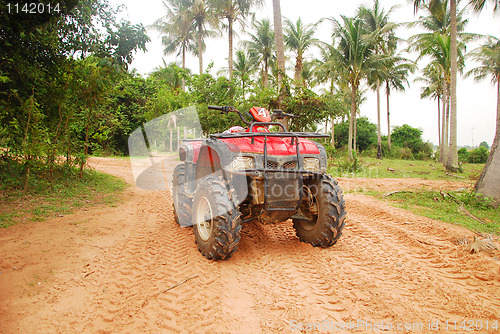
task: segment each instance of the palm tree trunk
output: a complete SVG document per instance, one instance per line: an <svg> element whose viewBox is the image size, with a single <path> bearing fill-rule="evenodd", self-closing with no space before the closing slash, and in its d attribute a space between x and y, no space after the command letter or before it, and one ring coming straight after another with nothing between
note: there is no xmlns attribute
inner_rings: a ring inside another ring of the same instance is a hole
<svg viewBox="0 0 500 334"><path fill-rule="evenodd" d="M184 46L183 45L182 52L182 69L185 70L186 56L185 50L186 52L186 50ZM185 80L183 75L182 80L182 91L185 92Z"/></svg>
<svg viewBox="0 0 500 334"><path fill-rule="evenodd" d="M353 137L353 148L354 152L357 152L357 116L355 113L354 123L354 127L353 132L354 130Z"/></svg>
<svg viewBox="0 0 500 334"><path fill-rule="evenodd" d="M264 68L262 77L263 79L263 86L267 88L268 86L268 65L267 60L264 60Z"/></svg>
<svg viewBox="0 0 500 334"><path fill-rule="evenodd" d="M353 159L353 142L354 124L354 120L356 116L356 102L357 86L353 84L352 83L351 92L351 109L349 121L349 125L348 144L348 157L351 162Z"/></svg>
<svg viewBox="0 0 500 334"><path fill-rule="evenodd" d="M450 0L450 11L451 15L450 30L450 35L451 77L451 92L450 90L451 102L450 127L450 137L449 150L446 165L446 169L455 173L458 169L457 137L457 94L456 96L457 88L457 46L457 20L456 13L457 15L456 0Z"/></svg>
<svg viewBox="0 0 500 334"><path fill-rule="evenodd" d="M285 67L284 44L283 39L282 20L281 13L280 0L273 0L273 15L274 23L275 39L277 56L278 74L278 108L280 108L283 101L282 82L285 71Z"/></svg>
<svg viewBox="0 0 500 334"><path fill-rule="evenodd" d="M388 135L388 146L389 152L391 149L391 136L390 117L390 111L389 102L390 90L388 85L386 85L386 95L387 113L387 117Z"/></svg>
<svg viewBox="0 0 500 334"><path fill-rule="evenodd" d="M437 101L438 111L438 145L439 149L442 145L441 138L441 107L441 99L438 95Z"/></svg>
<svg viewBox="0 0 500 334"><path fill-rule="evenodd" d="M376 89L377 97L377 132L378 136L377 147L377 159L382 159L381 135L381 128L380 123L381 125L380 114L380 81L377 77Z"/></svg>
<svg viewBox="0 0 500 334"><path fill-rule="evenodd" d="M298 54L296 60L295 70L295 74L294 79L298 85L301 80L301 76L303 65L303 59L301 54Z"/></svg>
<svg viewBox="0 0 500 334"><path fill-rule="evenodd" d="M334 121L334 117L332 117L331 120L331 138L330 143L333 148L335 144L334 133L335 124Z"/></svg>
<svg viewBox="0 0 500 334"><path fill-rule="evenodd" d="M197 39L198 39L197 43L199 62L199 73L200 75L203 74L203 61L202 52L203 54L202 45L203 45L202 38L202 27L200 23L198 26L198 34Z"/></svg>
<svg viewBox="0 0 500 334"><path fill-rule="evenodd" d="M446 129L446 117L448 102L447 84L444 80L443 87L443 98L442 102L443 106L442 110L441 141L440 152L439 161L444 164L445 154L445 148L447 144L447 141L445 133Z"/></svg>
<svg viewBox="0 0 500 334"><path fill-rule="evenodd" d="M449 140L450 116L450 105L449 96L446 109L445 122L444 142L443 149L444 149L443 158L443 163L446 164L448 154L449 146Z"/></svg>
<svg viewBox="0 0 500 334"><path fill-rule="evenodd" d="M233 77L233 19L230 17L228 17L228 26L229 50L228 59L229 77L231 81Z"/></svg>
<svg viewBox="0 0 500 334"><path fill-rule="evenodd" d="M497 76L497 108L496 131L495 137L492 145L488 159L479 179L475 185L476 190L484 195L493 197L496 201L500 202L500 151L497 150L500 142L500 76Z"/></svg>

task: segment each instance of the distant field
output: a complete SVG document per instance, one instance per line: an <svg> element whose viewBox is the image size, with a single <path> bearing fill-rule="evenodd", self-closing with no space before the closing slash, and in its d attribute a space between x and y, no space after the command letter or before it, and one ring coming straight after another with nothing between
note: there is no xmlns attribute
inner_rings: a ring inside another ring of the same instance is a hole
<svg viewBox="0 0 500 334"><path fill-rule="evenodd" d="M351 173L340 171L338 167L342 159L336 159L330 160L329 173L336 177L357 177L380 178L419 178L433 180L452 180L475 181L479 176L485 164L472 164L466 163L462 164L462 173L458 172L448 176L444 167L441 163L431 160L427 161L386 159L380 160L375 158L359 157L361 168L357 173Z"/></svg>

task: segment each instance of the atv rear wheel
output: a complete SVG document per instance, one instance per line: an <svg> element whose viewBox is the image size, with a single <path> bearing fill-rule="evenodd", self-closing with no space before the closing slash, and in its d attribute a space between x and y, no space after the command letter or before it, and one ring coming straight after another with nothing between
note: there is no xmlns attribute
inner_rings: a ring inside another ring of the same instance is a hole
<svg viewBox="0 0 500 334"><path fill-rule="evenodd" d="M203 178L200 182L193 200L193 222L195 238L198 248L202 255L209 259L220 260L229 258L236 251L240 238L241 225L240 222L240 213L234 206L231 201L227 187L220 177L210 175Z"/></svg>
<svg viewBox="0 0 500 334"><path fill-rule="evenodd" d="M340 237L345 224L346 211L345 210L345 202L341 191L336 180L328 175L324 175L320 178L309 182L304 182L304 201L308 201L302 207L302 212L308 220L293 219L293 225L297 235L301 241L325 248L335 244Z"/></svg>
<svg viewBox="0 0 500 334"><path fill-rule="evenodd" d="M174 218L177 223L182 226L191 226L192 222L191 214L192 206L192 199L188 197L185 191L185 184L186 180L185 169L185 165L181 164L176 167L173 172L173 189L172 193L174 212Z"/></svg>

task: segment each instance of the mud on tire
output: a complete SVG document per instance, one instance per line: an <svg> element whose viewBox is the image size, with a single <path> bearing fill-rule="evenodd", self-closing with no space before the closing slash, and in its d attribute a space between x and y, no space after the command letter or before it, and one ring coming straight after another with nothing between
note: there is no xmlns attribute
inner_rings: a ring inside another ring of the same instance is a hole
<svg viewBox="0 0 500 334"><path fill-rule="evenodd" d="M295 219L293 221L293 226L296 231L296 234L302 242L310 243L314 246L328 247L336 243L342 234L345 223L346 214L345 207L345 202L337 181L328 175L324 175L320 178L304 184L311 190L311 194L317 204L317 213L310 213L311 222Z"/></svg>
<svg viewBox="0 0 500 334"><path fill-rule="evenodd" d="M185 165L181 164L176 167L173 172L173 192L172 196L173 200L174 214L175 221L182 226L191 226L192 222L191 214L192 206L192 199L188 197L185 191L185 184L186 180L185 169Z"/></svg>
<svg viewBox="0 0 500 334"><path fill-rule="evenodd" d="M193 230L198 248L202 255L209 259L220 260L229 258L236 251L240 238L241 225L240 222L240 213L234 206L231 201L229 192L227 187L220 177L210 175L201 179L196 191L193 202L192 218L193 220Z"/></svg>

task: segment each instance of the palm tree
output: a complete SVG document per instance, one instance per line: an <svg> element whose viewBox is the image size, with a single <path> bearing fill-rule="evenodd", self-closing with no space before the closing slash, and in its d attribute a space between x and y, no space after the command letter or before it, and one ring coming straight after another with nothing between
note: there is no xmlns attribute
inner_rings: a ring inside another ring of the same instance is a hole
<svg viewBox="0 0 500 334"><path fill-rule="evenodd" d="M236 60L233 61L234 73L240 80L242 85L242 93L243 99L245 96L245 92L246 84L250 79L250 77L255 70L256 66L256 59L251 57L249 53L243 50L236 50Z"/></svg>
<svg viewBox="0 0 500 334"><path fill-rule="evenodd" d="M347 78L351 91L351 107L349 125L349 133L348 152L349 160L353 160L353 145L355 148L355 140L354 129L357 106L356 102L360 83L363 78L366 78L370 70L375 67L380 65L380 61L373 57L374 51L374 44L373 35L367 33L361 19L351 18L342 16L343 24L332 18L334 26L334 35L338 42L337 48L332 48L334 60L338 65L339 75Z"/></svg>
<svg viewBox="0 0 500 334"><path fill-rule="evenodd" d="M178 64L174 62L167 64L163 58L163 66L156 67L152 73L150 73L150 77L162 82L164 84L165 84L173 90L177 90L182 87L184 75L189 73L189 70L179 68Z"/></svg>
<svg viewBox="0 0 500 334"><path fill-rule="evenodd" d="M391 90L404 91L405 89L405 85L409 86L408 78L410 73L414 73L417 67L415 63L409 60L398 55L399 56L392 56L384 65L383 72L384 70L383 77L386 88L386 100L387 116L388 138L388 149L391 150L391 140L390 105L390 94Z"/></svg>
<svg viewBox="0 0 500 334"><path fill-rule="evenodd" d="M261 67L262 81L264 87L268 87L269 64L274 54L275 44L274 33L272 30L270 22L267 18L261 21L257 21L252 24L256 32L253 34L249 33L250 39L249 41L244 41L243 43L248 49L251 57L255 58Z"/></svg>
<svg viewBox="0 0 500 334"><path fill-rule="evenodd" d="M494 37L490 37L488 42L471 52L471 57L481 65L468 72L468 75L474 75L475 80L482 80L490 76L493 84L497 85L497 107L496 132L487 162L475 186L477 191L487 196L492 196L498 201L500 201L500 156L497 151L500 140L500 40Z"/></svg>
<svg viewBox="0 0 500 334"><path fill-rule="evenodd" d="M177 56L181 56L182 62L182 69L185 69L186 63L186 53L189 52L197 55L197 49L195 43L194 28L188 14L189 2L185 0L168 0L168 2L163 2L167 12L164 16L154 22L150 27L163 34L162 39L162 43L164 47L164 55L177 53ZM185 86L184 79L182 79L182 89L185 90Z"/></svg>
<svg viewBox="0 0 500 334"><path fill-rule="evenodd" d="M439 148L443 147L443 137L441 129L441 104L443 104L443 117L445 112L446 103L444 100L444 91L443 70L439 65L431 63L423 69L423 76L415 79L414 81L418 81L423 82L425 86L422 87L421 98L429 98L437 100L438 114L438 138Z"/></svg>
<svg viewBox="0 0 500 334"><path fill-rule="evenodd" d="M453 149L453 129L451 91L452 88L451 83L452 79L451 71L452 55L451 44L452 38L447 34L442 34L438 32L429 34L421 34L418 38L418 42L412 44L413 49L420 52L418 60L422 59L423 57L430 56L432 60L432 64L441 68L443 75L444 86L443 87L445 106L443 110L443 118L442 145L440 148L440 160L450 170L454 168L449 167L449 158L450 154L449 150ZM457 58L456 62L459 66L459 70L462 72L465 65L464 53L465 49L465 44L460 42L456 50Z"/></svg>
<svg viewBox="0 0 500 334"><path fill-rule="evenodd" d="M197 43L197 52L199 60L199 73L203 75L203 53L205 50L205 46L204 39L207 37L212 37L216 33L208 29L211 27L218 27L219 23L217 15L215 15L215 10L208 5L212 3L208 3L203 0L183 0L186 1L190 1L187 14L193 25L195 30Z"/></svg>
<svg viewBox="0 0 500 334"><path fill-rule="evenodd" d="M362 19L369 33L376 34L374 49L375 54L380 54L387 55L390 49L395 49L395 45L396 41L394 31L397 25L393 23L389 22L389 16L395 7L391 7L386 13L380 6L378 0L374 0L373 8L370 9L363 6L359 7L357 16ZM380 120L380 84L383 79L381 71L373 71L371 75L374 87L377 97L377 130L378 134L377 153L377 158L382 159L381 131Z"/></svg>
<svg viewBox="0 0 500 334"><path fill-rule="evenodd" d="M285 32L284 41L286 46L294 52L296 57L295 74L294 78L297 83L300 83L303 68L304 58L304 54L306 50L315 45L318 45L319 40L313 37L319 22L314 24L304 24L299 16L299 18L295 24L288 19L285 20Z"/></svg>
<svg viewBox="0 0 500 334"><path fill-rule="evenodd" d="M245 24L245 19L250 13L251 7L258 7L263 4L263 0L213 0L215 6L221 17L227 20L228 40L229 45L228 62L228 66L229 76L231 80L233 77L233 46L234 24L238 21L243 27Z"/></svg>
<svg viewBox="0 0 500 334"><path fill-rule="evenodd" d="M491 148L489 157L479 179L476 183L475 187L478 192L488 195L488 193L498 201L500 201L500 188L498 175L499 167L499 161L500 157L496 154L500 135L500 126L499 128L500 120L499 103L497 100L497 112L496 133L494 143ZM469 4L473 6L474 10L478 12L482 11L487 1L485 0L469 0ZM494 11L498 11L500 7L498 0L490 0L494 5ZM495 53L497 54L496 59L498 59L498 51ZM498 60L496 63L498 69ZM498 82L498 75L497 77L497 84Z"/></svg>
<svg viewBox="0 0 500 334"><path fill-rule="evenodd" d="M284 95L282 91L282 81L285 74L285 66L284 43L283 37L282 18L281 13L280 0L273 0L273 16L276 48L277 60L278 79L277 84L278 92L278 108L281 108L281 106ZM288 122L284 119L283 124L286 130L288 127Z"/></svg>
<svg viewBox="0 0 500 334"><path fill-rule="evenodd" d="M447 169L455 172L458 168L457 139L457 98L456 94L457 76L457 59L458 55L457 44L457 0L450 0L450 60L450 88L449 92L450 96L450 140L448 156L445 164ZM429 8L435 8L443 1L439 0L413 0L415 11L417 10L421 4L429 3Z"/></svg>

